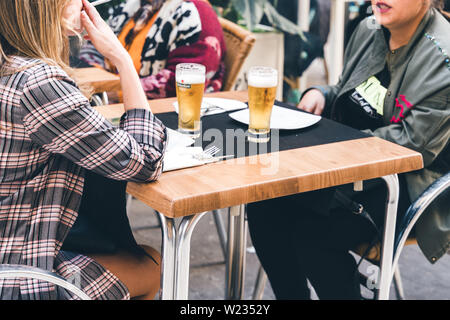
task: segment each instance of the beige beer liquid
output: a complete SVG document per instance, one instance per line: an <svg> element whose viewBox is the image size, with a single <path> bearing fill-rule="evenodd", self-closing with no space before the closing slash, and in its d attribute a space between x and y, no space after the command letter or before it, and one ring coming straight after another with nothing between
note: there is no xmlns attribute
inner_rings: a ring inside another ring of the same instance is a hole
<svg viewBox="0 0 450 320"><path fill-rule="evenodd" d="M248 85L249 99L249 108L250 118L249 127L250 131L255 130L262 133L270 131L270 121L272 109L275 100L277 87L270 87L266 88L260 87L255 87Z"/></svg>
<svg viewBox="0 0 450 320"><path fill-rule="evenodd" d="M200 129L200 116L201 106L205 85L204 83L196 84L181 84L177 83L176 88L176 93L178 101L179 109L179 128L185 129L187 130L196 131Z"/></svg>

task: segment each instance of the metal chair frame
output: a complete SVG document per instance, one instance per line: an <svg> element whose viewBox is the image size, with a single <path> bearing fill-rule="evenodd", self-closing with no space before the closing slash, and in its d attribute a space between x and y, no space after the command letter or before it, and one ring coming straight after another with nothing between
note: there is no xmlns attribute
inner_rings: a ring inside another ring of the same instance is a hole
<svg viewBox="0 0 450 320"><path fill-rule="evenodd" d="M432 183L409 207L402 221L399 225L400 231L395 240L393 257L392 272L389 280L394 282L394 285L397 296L401 301L405 299L398 263L402 250L404 247L410 233L416 223L425 210L432 204L434 200L450 188L450 172L449 172ZM267 276L262 267L260 267L255 284L253 295L253 299L258 300L262 299L264 288L267 281Z"/></svg>
<svg viewBox="0 0 450 320"><path fill-rule="evenodd" d="M82 300L92 300L88 295L79 288L57 274L49 271L34 267L30 266L23 265L1 264L0 267L0 279L27 278L41 280L46 281L53 284L61 287L65 289L71 293L77 296Z"/></svg>
<svg viewBox="0 0 450 320"><path fill-rule="evenodd" d="M397 265L403 248L413 227L424 212L433 202L438 197L450 188L450 171L448 173L436 180L410 205L401 223L401 231L397 237L394 245L393 270L395 270ZM394 275L392 273L391 279Z"/></svg>

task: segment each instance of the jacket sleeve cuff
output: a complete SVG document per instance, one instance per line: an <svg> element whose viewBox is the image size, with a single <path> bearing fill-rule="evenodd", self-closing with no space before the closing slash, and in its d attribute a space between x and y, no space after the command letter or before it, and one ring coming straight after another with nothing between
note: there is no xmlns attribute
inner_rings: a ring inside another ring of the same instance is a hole
<svg viewBox="0 0 450 320"><path fill-rule="evenodd" d="M130 134L140 144L150 146L158 152L162 154L164 153L167 141L167 133L166 128L162 122L149 110L145 109L133 109L124 113L120 121L120 128Z"/></svg>

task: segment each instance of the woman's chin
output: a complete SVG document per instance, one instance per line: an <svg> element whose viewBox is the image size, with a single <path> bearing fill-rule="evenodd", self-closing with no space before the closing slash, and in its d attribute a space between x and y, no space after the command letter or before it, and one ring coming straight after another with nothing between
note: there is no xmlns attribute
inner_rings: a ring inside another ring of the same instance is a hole
<svg viewBox="0 0 450 320"><path fill-rule="evenodd" d="M388 17L381 15L382 16L375 15L377 23L387 28L389 28L390 25L392 25L392 19Z"/></svg>

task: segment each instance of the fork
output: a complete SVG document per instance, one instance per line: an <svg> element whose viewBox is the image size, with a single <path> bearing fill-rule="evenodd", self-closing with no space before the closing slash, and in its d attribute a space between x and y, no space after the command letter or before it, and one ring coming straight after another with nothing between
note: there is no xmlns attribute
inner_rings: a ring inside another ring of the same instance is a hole
<svg viewBox="0 0 450 320"><path fill-rule="evenodd" d="M219 110L225 110L224 108L217 105L214 105L208 102L204 101L203 100L203 104L204 104L208 105L206 107L201 109L201 116L203 116L207 114L208 112L213 111L218 109Z"/></svg>
<svg viewBox="0 0 450 320"><path fill-rule="evenodd" d="M209 148L204 150L203 152L199 154L194 154L196 155L192 156L198 160L205 160L210 159L216 154L221 151L221 149L215 146L213 146Z"/></svg>

